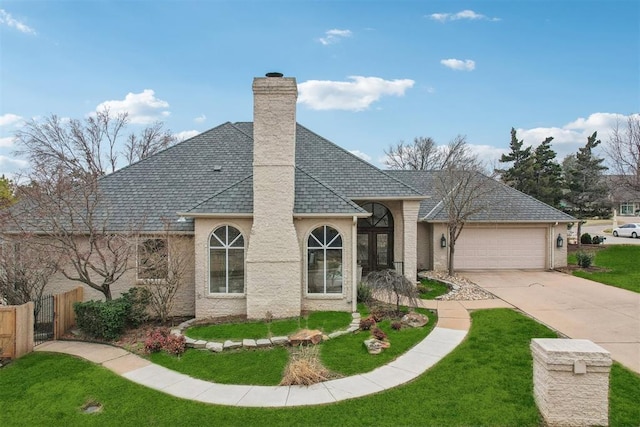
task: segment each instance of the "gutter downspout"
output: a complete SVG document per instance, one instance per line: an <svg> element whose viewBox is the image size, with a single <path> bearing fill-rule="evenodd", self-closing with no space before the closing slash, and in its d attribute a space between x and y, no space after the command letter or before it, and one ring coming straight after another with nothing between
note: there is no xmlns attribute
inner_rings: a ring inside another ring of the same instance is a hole
<svg viewBox="0 0 640 427"><path fill-rule="evenodd" d="M551 255L551 265L549 269L552 270L555 268L555 249L554 245L555 231L555 225L551 225L551 229L549 247L550 247Z"/></svg>
<svg viewBox="0 0 640 427"><path fill-rule="evenodd" d="M353 215L352 224L352 257L351 255L352 263L352 312L357 312L357 285L358 287L357 278L357 239L357 227L358 217Z"/></svg>

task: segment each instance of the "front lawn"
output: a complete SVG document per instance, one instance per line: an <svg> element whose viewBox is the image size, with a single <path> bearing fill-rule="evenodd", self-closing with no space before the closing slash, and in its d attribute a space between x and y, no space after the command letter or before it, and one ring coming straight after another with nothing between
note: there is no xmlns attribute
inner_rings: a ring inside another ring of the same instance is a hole
<svg viewBox="0 0 640 427"><path fill-rule="evenodd" d="M99 366L66 355L39 353L30 354L0 370L0 426L60 425L78 426L91 425L127 426L134 425L174 426L179 425L249 425L288 426L292 425L363 426L431 425L436 426L491 425L540 426L541 420L532 396L532 366L529 344L531 338L554 337L553 332L532 320L511 310L501 309L472 312L472 326L467 339L446 358L411 383L385 392L357 399L319 406L291 408L242 408L208 405L172 397L128 381ZM640 426L640 413L637 403L640 399L640 377L616 364L612 369L610 395L610 426ZM81 407L90 401L97 401L103 405L102 411L95 414L82 414Z"/></svg>
<svg viewBox="0 0 640 427"><path fill-rule="evenodd" d="M601 267L609 271L600 271L590 272L579 270L572 272L575 276L584 278L628 290L640 293L640 245L611 245L599 250L595 253L594 266ZM575 255L569 256L569 263L575 263Z"/></svg>
<svg viewBox="0 0 640 427"><path fill-rule="evenodd" d="M450 289L447 285L439 281L425 278L421 280L419 287L418 285L419 297L422 299L432 300L439 296L444 295L448 293Z"/></svg>

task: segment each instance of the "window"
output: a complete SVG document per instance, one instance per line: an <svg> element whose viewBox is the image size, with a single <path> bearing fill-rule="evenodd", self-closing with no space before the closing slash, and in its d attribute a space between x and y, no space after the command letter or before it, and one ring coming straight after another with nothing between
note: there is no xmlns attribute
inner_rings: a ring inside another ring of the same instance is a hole
<svg viewBox="0 0 640 427"><path fill-rule="evenodd" d="M239 230L231 226L221 226L215 230L211 235L209 243L209 293L225 293L238 294L244 292L244 254L245 250L243 237Z"/></svg>
<svg viewBox="0 0 640 427"><path fill-rule="evenodd" d="M312 231L308 239L307 250L307 292L310 294L341 294L343 286L342 263L342 239L338 231L331 227L327 226L321 226Z"/></svg>
<svg viewBox="0 0 640 427"><path fill-rule="evenodd" d="M144 240L138 244L138 259L137 278L143 280L159 280L166 279L168 274L168 253L166 240L157 238L153 238Z"/></svg>
<svg viewBox="0 0 640 427"><path fill-rule="evenodd" d="M621 203L620 206L620 214L623 215L632 215L636 212L634 212L635 204L633 203Z"/></svg>

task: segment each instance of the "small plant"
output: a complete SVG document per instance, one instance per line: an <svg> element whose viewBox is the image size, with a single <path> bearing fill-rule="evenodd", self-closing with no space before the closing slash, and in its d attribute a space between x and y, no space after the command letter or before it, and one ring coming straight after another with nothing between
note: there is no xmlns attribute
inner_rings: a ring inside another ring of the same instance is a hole
<svg viewBox="0 0 640 427"><path fill-rule="evenodd" d="M186 340L183 335L179 335L169 334L166 338L165 344L163 350L172 355L180 357L186 350Z"/></svg>
<svg viewBox="0 0 640 427"><path fill-rule="evenodd" d="M580 251L576 253L577 264L581 267L583 268L587 268L591 266L593 262L594 256L594 254L588 252Z"/></svg>
<svg viewBox="0 0 640 427"><path fill-rule="evenodd" d="M384 300L395 302L396 309L396 313L400 314L400 302L403 297L406 301L406 305L413 306L417 306L419 294L414 283L393 269L386 269L388 270L375 271L368 274L366 278L366 283L376 295L380 294Z"/></svg>
<svg viewBox="0 0 640 427"><path fill-rule="evenodd" d="M314 346L304 346L300 345L296 353L293 354L291 360L285 369L284 375L280 385L312 385L327 380L329 376L329 372L320 362L318 354L318 348Z"/></svg>
<svg viewBox="0 0 640 427"><path fill-rule="evenodd" d="M363 303L367 304L371 302L373 298L371 289L366 283L362 282L360 282L357 287L357 302L359 303Z"/></svg>
<svg viewBox="0 0 640 427"><path fill-rule="evenodd" d="M144 344L145 352L150 353L154 353L159 352L162 350L166 343L169 332L167 328L157 328L153 330L148 332Z"/></svg>
<svg viewBox="0 0 640 427"><path fill-rule="evenodd" d="M364 318L360 320L359 328L364 331L369 330L376 325L376 321L373 317L369 316L371 317Z"/></svg>
<svg viewBox="0 0 640 427"><path fill-rule="evenodd" d="M588 233L584 233L583 235L582 233L580 240L582 244L592 244L592 238L590 234Z"/></svg>
<svg viewBox="0 0 640 427"><path fill-rule="evenodd" d="M391 324L391 328L394 330L398 331L401 330L402 327L402 323L399 321L393 321Z"/></svg>
<svg viewBox="0 0 640 427"><path fill-rule="evenodd" d="M377 339L381 341L385 340L387 337L387 335L383 330L376 326L377 327L373 327L371 330L372 335Z"/></svg>

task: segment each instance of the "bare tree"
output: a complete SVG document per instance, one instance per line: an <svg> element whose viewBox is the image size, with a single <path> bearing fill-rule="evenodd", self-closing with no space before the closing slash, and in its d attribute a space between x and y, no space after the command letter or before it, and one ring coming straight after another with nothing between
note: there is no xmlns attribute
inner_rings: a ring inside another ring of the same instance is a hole
<svg viewBox="0 0 640 427"><path fill-rule="evenodd" d="M374 295L383 297L384 301L391 302L395 299L396 309L396 314L400 314L400 306L401 298L406 298L406 302L410 307L418 307L418 292L415 285L403 275L392 269L386 269L388 270L374 271L368 274L365 279L366 283Z"/></svg>
<svg viewBox="0 0 640 427"><path fill-rule="evenodd" d="M386 156L385 165L392 169L417 170L429 170L439 168L442 162L442 154L441 149L431 137L416 137L412 144L406 144L402 141L398 142L395 146L391 145L388 150L384 151Z"/></svg>
<svg viewBox="0 0 640 427"><path fill-rule="evenodd" d="M472 153L464 136L456 136L444 150L442 169L437 175L435 190L440 200L440 208L444 211L447 223L448 235L448 275L454 275L455 245L466 223L474 216L488 208L487 196L496 188L491 179L483 174L484 168L477 155Z"/></svg>
<svg viewBox="0 0 640 427"><path fill-rule="evenodd" d="M50 278L58 269L58 260L50 254L42 251L35 236L19 235L11 238L5 237L0 240L0 299L11 305L19 305L31 301L36 302L35 309L36 319L39 311L38 303Z"/></svg>
<svg viewBox="0 0 640 427"><path fill-rule="evenodd" d="M607 144L604 149L607 156L612 170L618 177L617 183L633 191L640 191L640 114L632 114L627 117L626 123L622 123L618 120L612 130Z"/></svg>
<svg viewBox="0 0 640 427"><path fill-rule="evenodd" d="M177 141L170 131L164 131L162 123L155 123L152 127L144 129L138 137L133 133L128 136L124 153L119 151L121 140L128 124L128 113L111 114L106 108L82 120L61 118L53 114L42 121L30 120L16 133L17 147L16 154L27 158L32 168L54 174L58 172L68 175L73 175L81 172L97 177L110 173L121 167L120 160L123 155L128 164L145 158L173 144Z"/></svg>
<svg viewBox="0 0 640 427"><path fill-rule="evenodd" d="M190 237L181 235L172 235L166 226L165 235L140 239L138 243L138 278L145 280L145 286L150 292L151 297L150 302L151 309L164 324L169 317L174 305L176 294L184 285L190 271L192 271L194 259L194 251L193 242Z"/></svg>

